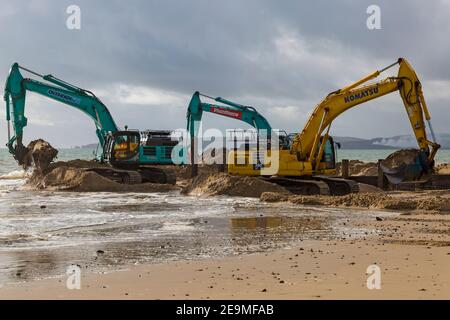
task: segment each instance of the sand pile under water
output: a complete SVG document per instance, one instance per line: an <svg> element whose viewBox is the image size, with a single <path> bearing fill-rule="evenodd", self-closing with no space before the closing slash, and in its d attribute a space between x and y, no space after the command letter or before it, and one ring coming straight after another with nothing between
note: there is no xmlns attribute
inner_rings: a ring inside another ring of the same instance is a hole
<svg viewBox="0 0 450 320"><path fill-rule="evenodd" d="M291 194L286 189L278 185L264 181L264 180L255 177L243 176L235 176L224 173L213 173L209 174L205 173L206 174L201 174L196 177L183 189L182 193L191 195L202 196L229 195L227 196L260 197L265 192L274 192L282 194Z"/></svg>
<svg viewBox="0 0 450 320"><path fill-rule="evenodd" d="M437 174L450 174L450 163L443 163L445 164L440 164L437 166L436 166L435 170Z"/></svg>

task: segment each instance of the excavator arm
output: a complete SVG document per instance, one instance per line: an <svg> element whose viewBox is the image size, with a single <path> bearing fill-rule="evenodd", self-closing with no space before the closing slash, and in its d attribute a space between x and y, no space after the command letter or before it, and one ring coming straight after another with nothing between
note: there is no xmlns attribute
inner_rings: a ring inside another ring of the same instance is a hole
<svg viewBox="0 0 450 320"><path fill-rule="evenodd" d="M239 120L247 123L258 130L266 130L270 135L272 128L269 123L254 107L242 105L219 97L215 98L204 95L198 92L195 92L189 104L187 115L187 129L190 133L191 137L196 137L198 133L199 128L198 128L202 118L203 112L207 112ZM221 105L206 103L202 102L200 98L202 96L208 98L220 103Z"/></svg>
<svg viewBox="0 0 450 320"><path fill-rule="evenodd" d="M192 96L187 113L187 129L190 134L191 142L191 146L195 145L191 140L197 138L200 124L204 112L207 112L242 121L248 124L256 129L258 135L261 134L269 140L274 132L271 126L264 116L261 115L254 107L242 105L219 97L215 98L196 92ZM284 131L284 136L278 131L277 133L280 147L284 149L288 149L290 145L290 138ZM220 105L202 102L200 98L202 96L220 103ZM257 149L259 149L259 137L257 143ZM257 156L259 160L259 153Z"/></svg>
<svg viewBox="0 0 450 320"><path fill-rule="evenodd" d="M402 99L420 151L427 160L429 166L433 165L436 153L440 146L437 144L430 120L431 118L423 94L421 84L413 68L405 59L400 58L397 62L381 70L377 71L346 87L331 93L316 107L301 133L295 137L290 152L296 155L299 161L310 161L317 170L324 150L324 146L328 138L331 125L334 119L344 112L356 106L396 91L400 93ZM398 64L399 66L398 75L370 84L365 83L378 77L381 73ZM427 137L425 120L427 121L432 137L432 142Z"/></svg>
<svg viewBox="0 0 450 320"><path fill-rule="evenodd" d="M33 92L73 107L88 115L94 121L96 128L96 134L103 149L106 137L109 132L113 133L119 130L107 107L91 92L77 87L50 75L41 75L37 73L20 66L18 63L14 63L11 68L7 79L4 91L4 99L6 103L6 117L8 124L8 141L7 146L11 154L20 162L25 148L23 145L23 131L27 124L27 119L25 115L25 104L27 91ZM49 83L46 83L23 77L20 70L28 72L43 79ZM10 126L11 117L12 117L14 134L12 137Z"/></svg>

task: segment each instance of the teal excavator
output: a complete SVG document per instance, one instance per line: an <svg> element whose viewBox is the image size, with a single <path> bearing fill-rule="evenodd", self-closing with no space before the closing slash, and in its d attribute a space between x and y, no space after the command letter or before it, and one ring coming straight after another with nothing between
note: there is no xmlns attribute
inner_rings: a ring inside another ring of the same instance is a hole
<svg viewBox="0 0 450 320"><path fill-rule="evenodd" d="M27 119L25 115L25 105L27 91L34 92L46 97L75 108L87 115L94 121L101 151L96 157L100 161L109 164L108 168L93 169L98 173L119 182L132 184L144 182L167 183L175 183L175 178L171 171L155 167L151 165L172 164L172 148L179 143L172 135L172 131L154 130L149 130L141 132L137 130L120 130L108 109L93 92L83 89L50 75L42 75L14 63L11 68L6 83L4 93L4 99L6 103L6 117L8 125L8 139L7 146L9 151L20 164L22 164L28 150L23 144L23 131L27 124ZM46 83L23 77L20 70L25 71L46 81ZM11 118L13 122L14 135L11 136Z"/></svg>
<svg viewBox="0 0 450 320"><path fill-rule="evenodd" d="M244 105L219 97L212 97L197 91L193 95L189 104L187 114L187 130L189 133L191 141L191 156L198 153L195 149L196 143L194 142L197 138L201 121L204 113L205 112L238 120L246 123L256 129L256 138L251 139L256 141L256 150L260 149L259 141L264 140L269 144L274 137L270 137L274 134L278 136L279 145L280 149L289 149L292 139L295 134L288 134L284 131L275 131L265 117L258 112L254 107ZM239 132L235 131L233 135L234 143L234 149L238 149L237 142L237 137ZM214 101L214 103L202 102L201 97ZM249 141L245 141L244 146L247 150L249 147ZM191 159L191 163L194 163L195 159ZM259 158L259 152L255 155ZM256 163L259 163L258 158Z"/></svg>
<svg viewBox="0 0 450 320"><path fill-rule="evenodd" d="M283 131L274 132L272 127L265 117L258 112L253 106L247 106L219 97L215 98L199 92L195 92L192 97L188 107L187 116L187 130L189 133L191 138L197 138L200 124L203 116L203 112L206 112L242 121L256 129L256 134L265 133L268 139L273 134L277 134L279 138L280 148L285 149L289 148L291 141L292 134L288 135ZM212 103L208 103L201 101L201 97L207 98L221 104Z"/></svg>

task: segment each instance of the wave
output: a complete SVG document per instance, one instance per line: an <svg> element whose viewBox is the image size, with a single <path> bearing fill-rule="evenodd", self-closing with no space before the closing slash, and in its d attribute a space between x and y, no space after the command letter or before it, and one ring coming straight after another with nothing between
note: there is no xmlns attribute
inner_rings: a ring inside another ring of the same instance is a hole
<svg viewBox="0 0 450 320"><path fill-rule="evenodd" d="M30 173L23 170L15 170L8 173L1 175L0 176L0 180L18 180L28 178L30 175Z"/></svg>

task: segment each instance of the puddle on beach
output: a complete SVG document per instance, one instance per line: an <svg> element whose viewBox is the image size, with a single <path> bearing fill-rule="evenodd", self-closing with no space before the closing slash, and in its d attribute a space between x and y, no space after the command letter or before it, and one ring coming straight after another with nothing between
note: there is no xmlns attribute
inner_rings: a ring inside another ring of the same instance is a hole
<svg viewBox="0 0 450 320"><path fill-rule="evenodd" d="M175 193L166 194L50 193L27 193L16 191L0 198L0 284L64 275L67 267L74 264L88 271L105 271L124 268L130 265L142 263L161 263L172 260L196 259L259 252L289 247L303 240L340 238L350 236L354 237L367 231L347 228L343 223L352 219L371 219L371 212L345 209L284 207L262 204L256 199L219 197L204 199L180 196Z"/></svg>

